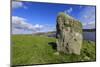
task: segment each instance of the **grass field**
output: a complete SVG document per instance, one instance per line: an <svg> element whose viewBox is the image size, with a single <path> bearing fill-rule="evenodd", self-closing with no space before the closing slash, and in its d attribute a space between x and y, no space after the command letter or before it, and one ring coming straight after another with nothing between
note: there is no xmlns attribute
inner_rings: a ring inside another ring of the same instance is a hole
<svg viewBox="0 0 100 67"><path fill-rule="evenodd" d="M12 46L11 44L12 52L12 58L11 56L12 60L12 65L20 65L35 64L43 64L58 63L72 62L83 61L94 61L96 60L95 51L96 53L95 48L95 42L89 41L85 41L84 39L82 48L81 52L81 55L77 55L71 54L71 55L60 53L62 54L57 54L57 52L55 48L51 45L52 43L55 44L56 40L55 38L52 38L44 36L40 36L24 35L12 35Z"/></svg>

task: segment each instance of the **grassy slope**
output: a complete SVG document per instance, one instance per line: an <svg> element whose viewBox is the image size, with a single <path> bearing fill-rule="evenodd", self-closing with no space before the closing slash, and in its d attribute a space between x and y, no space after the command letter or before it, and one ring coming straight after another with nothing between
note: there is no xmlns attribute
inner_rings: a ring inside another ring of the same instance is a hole
<svg viewBox="0 0 100 67"><path fill-rule="evenodd" d="M19 65L34 64L38 64L53 63L58 63L67 62L82 61L94 61L95 59L95 44L94 42L86 41L83 42L83 47L81 53L81 55L77 56L79 55L73 55L75 54L70 55L62 54L59 55L53 54L57 51L53 49L51 45L47 44L49 43L57 41L56 40L55 38L51 38L43 36L39 36L25 35L13 35L12 38L12 64L15 65Z"/></svg>

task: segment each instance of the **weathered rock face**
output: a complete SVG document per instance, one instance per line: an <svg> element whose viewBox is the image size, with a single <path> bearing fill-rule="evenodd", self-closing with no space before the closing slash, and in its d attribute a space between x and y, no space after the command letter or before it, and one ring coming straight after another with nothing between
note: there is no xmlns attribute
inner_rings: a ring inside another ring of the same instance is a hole
<svg viewBox="0 0 100 67"><path fill-rule="evenodd" d="M83 37L82 36L82 24L78 21L74 19L70 16L62 12L61 14L60 12L57 18L57 23L56 27L57 31L56 35L57 39L57 49L60 53L61 52L68 54L73 54L71 53L75 54L80 55L80 52L82 44Z"/></svg>

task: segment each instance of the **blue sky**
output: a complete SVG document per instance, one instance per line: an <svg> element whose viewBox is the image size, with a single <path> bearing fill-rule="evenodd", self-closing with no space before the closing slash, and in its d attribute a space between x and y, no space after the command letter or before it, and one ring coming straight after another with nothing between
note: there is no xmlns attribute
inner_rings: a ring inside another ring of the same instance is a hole
<svg viewBox="0 0 100 67"><path fill-rule="evenodd" d="M17 2L13 1L12 4L12 33L15 34L27 34L39 32L45 32L52 31L56 30L56 19L59 12L66 12L74 18L80 21L81 21L82 25L83 23L83 28L87 29L94 28L95 28L95 7L93 6L87 6L67 4L53 4L45 3L29 2Z"/></svg>

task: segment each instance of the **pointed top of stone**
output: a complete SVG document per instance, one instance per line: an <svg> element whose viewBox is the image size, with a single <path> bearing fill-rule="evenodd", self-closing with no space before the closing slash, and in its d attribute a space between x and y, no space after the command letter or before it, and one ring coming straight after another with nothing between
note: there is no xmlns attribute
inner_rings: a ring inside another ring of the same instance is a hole
<svg viewBox="0 0 100 67"><path fill-rule="evenodd" d="M67 12L65 10L64 12L60 12L58 15L58 16L62 16L62 17L70 19L75 19L73 17L69 16Z"/></svg>

